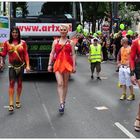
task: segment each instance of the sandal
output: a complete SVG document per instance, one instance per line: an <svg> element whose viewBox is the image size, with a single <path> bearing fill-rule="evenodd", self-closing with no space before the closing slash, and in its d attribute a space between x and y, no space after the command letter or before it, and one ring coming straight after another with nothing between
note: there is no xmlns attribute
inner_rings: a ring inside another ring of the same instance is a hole
<svg viewBox="0 0 140 140"><path fill-rule="evenodd" d="M138 118L136 118L136 120L134 124L134 127L135 131L140 131L140 119Z"/></svg>
<svg viewBox="0 0 140 140"><path fill-rule="evenodd" d="M20 102L16 102L16 105L15 105L17 109L21 108L21 106Z"/></svg>
<svg viewBox="0 0 140 140"><path fill-rule="evenodd" d="M12 112L14 111L14 105L9 105L9 111Z"/></svg>

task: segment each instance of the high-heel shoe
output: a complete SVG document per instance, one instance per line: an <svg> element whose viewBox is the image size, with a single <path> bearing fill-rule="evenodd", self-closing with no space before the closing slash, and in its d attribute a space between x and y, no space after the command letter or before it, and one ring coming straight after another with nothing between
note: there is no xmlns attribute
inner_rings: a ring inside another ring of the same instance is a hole
<svg viewBox="0 0 140 140"><path fill-rule="evenodd" d="M137 131L140 132L140 119L138 118L136 118L136 120L134 124L134 128L136 132Z"/></svg>
<svg viewBox="0 0 140 140"><path fill-rule="evenodd" d="M16 105L15 105L17 109L21 108L21 103L20 102L16 102Z"/></svg>
<svg viewBox="0 0 140 140"><path fill-rule="evenodd" d="M63 103L60 104L59 112L60 114L64 114L64 112L65 104Z"/></svg>
<svg viewBox="0 0 140 140"><path fill-rule="evenodd" d="M14 110L14 105L9 105L9 110L8 108L9 112L13 112Z"/></svg>

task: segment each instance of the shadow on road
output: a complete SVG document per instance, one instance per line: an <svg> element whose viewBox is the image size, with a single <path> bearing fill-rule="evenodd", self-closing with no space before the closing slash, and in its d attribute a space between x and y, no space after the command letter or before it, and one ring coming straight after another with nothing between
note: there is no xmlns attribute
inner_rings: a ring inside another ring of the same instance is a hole
<svg viewBox="0 0 140 140"><path fill-rule="evenodd" d="M55 81L56 81L55 74L53 73L42 73L38 74L27 74L23 76L23 81L47 81L51 82L52 80L52 82Z"/></svg>

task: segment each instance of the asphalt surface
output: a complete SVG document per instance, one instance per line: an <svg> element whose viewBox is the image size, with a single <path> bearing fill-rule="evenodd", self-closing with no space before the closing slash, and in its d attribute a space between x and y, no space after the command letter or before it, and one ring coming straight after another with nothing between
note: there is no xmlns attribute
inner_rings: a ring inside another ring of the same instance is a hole
<svg viewBox="0 0 140 140"><path fill-rule="evenodd" d="M7 66L3 73L0 73L0 138L140 138L140 132L135 132L133 126L138 108L138 104L140 100L139 89L136 88L134 89L136 97L135 101L120 101L121 89L117 87L118 77L118 73L115 72L115 62L109 62L102 64L101 81L96 80L96 75L94 75L95 79L91 80L90 75L90 70L89 65L87 60L87 56L77 56L77 72L71 75L69 84L68 97L67 95L65 114L61 116L58 112L59 103L58 102L58 97L56 87L56 81L54 75L30 75L26 76L23 82L23 91L21 99L22 107L19 109L15 109L14 113L10 114L8 111L8 71Z"/></svg>

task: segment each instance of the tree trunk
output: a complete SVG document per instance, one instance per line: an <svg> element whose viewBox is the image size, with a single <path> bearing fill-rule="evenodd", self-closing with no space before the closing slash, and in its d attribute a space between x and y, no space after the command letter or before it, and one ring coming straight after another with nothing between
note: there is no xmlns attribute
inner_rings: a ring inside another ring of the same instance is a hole
<svg viewBox="0 0 140 140"><path fill-rule="evenodd" d="M92 19L92 32L95 33L96 27L96 19L95 15Z"/></svg>
<svg viewBox="0 0 140 140"><path fill-rule="evenodd" d="M89 20L89 22L89 34L90 32L90 27L91 25Z"/></svg>
<svg viewBox="0 0 140 140"><path fill-rule="evenodd" d="M112 2L109 3L110 15L110 31L108 32L112 33Z"/></svg>

